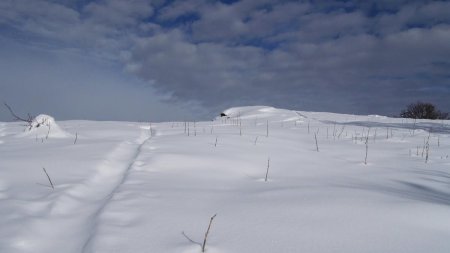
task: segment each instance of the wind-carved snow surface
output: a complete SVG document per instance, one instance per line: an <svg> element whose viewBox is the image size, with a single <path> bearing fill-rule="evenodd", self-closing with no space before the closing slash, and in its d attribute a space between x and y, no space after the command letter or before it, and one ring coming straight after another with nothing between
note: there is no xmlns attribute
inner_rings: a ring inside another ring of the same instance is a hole
<svg viewBox="0 0 450 253"><path fill-rule="evenodd" d="M0 126L0 187L0 252L63 252L67 253L116 252L175 252L188 253L201 252L201 244L211 216L218 213L212 224L206 247L208 253L256 252L450 252L450 126L450 121L395 119L374 115L364 116L294 111L259 106L230 108L224 112L228 117L219 117L209 122L182 122L152 123L70 121L58 122L70 137L79 132L77 143L71 138L50 138L42 143L25 138L15 138L24 128L16 123L6 123ZM43 169L45 167L55 187L51 188ZM366 141L368 145L368 155L365 163Z"/></svg>

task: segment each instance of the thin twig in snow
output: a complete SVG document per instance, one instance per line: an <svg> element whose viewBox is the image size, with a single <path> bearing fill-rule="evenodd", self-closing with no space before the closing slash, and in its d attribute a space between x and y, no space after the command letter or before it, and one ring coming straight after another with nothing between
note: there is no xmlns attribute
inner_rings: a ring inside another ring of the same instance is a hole
<svg viewBox="0 0 450 253"><path fill-rule="evenodd" d="M50 183L53 190L54 190L54 186L52 182L50 177L45 168L43 168L43 170L47 177Z"/></svg>
<svg viewBox="0 0 450 253"><path fill-rule="evenodd" d="M214 218L215 218L217 214L214 214L210 219L210 220L207 230L205 234L204 240L202 246L202 252L205 252L205 250L207 239L211 226L212 223Z"/></svg>
<svg viewBox="0 0 450 253"><path fill-rule="evenodd" d="M316 151L319 152L319 150L317 138L317 134L315 132L314 134L316 147Z"/></svg>
<svg viewBox="0 0 450 253"><path fill-rule="evenodd" d="M203 245L199 242L197 242L193 240L188 236L186 235L184 231L182 231L182 235L190 242L194 244L196 244L200 246L201 246Z"/></svg>
<svg viewBox="0 0 450 253"><path fill-rule="evenodd" d="M268 178L268 176L270 165L270 158L268 158L267 166L265 178L265 182L267 182Z"/></svg>

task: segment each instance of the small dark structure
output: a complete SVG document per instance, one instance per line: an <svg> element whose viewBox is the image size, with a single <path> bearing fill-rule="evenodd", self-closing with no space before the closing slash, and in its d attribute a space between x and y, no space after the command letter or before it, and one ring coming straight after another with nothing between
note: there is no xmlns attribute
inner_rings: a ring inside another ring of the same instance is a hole
<svg viewBox="0 0 450 253"><path fill-rule="evenodd" d="M223 112L219 115L222 117L227 117L227 115Z"/></svg>

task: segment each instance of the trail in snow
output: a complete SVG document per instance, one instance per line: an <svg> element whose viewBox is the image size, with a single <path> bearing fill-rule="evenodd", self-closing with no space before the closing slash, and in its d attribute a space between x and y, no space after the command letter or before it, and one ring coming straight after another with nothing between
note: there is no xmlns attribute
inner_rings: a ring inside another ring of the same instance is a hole
<svg viewBox="0 0 450 253"><path fill-rule="evenodd" d="M125 141L119 144L106 158L98 167L97 171L94 175L83 182L68 189L48 205L47 210L47 215L37 217L24 226L24 231L21 231L20 236L15 239L10 252L59 252L63 248L65 253L75 253L84 252L88 247L91 237L95 235L96 219L102 211L114 194L116 190L124 181L127 175L128 170L131 168L140 152L142 146L151 138L143 128L140 137L133 141ZM50 241L55 243L48 243Z"/></svg>
<svg viewBox="0 0 450 253"><path fill-rule="evenodd" d="M152 136L155 132L151 132L151 135L148 137L144 137L141 135L140 139L144 139L140 143L135 150L134 154L130 160L126 168L121 175L120 180L114 187L108 195L104 200L101 205L95 213L91 220L93 223L91 228L89 232L90 235L85 243L83 247L82 252L92 252L91 243L95 238L97 230L98 223L98 219L101 215L108 204L122 184L125 182L130 171L136 163L139 156L142 151L142 147L150 140ZM144 136L149 134L142 131Z"/></svg>

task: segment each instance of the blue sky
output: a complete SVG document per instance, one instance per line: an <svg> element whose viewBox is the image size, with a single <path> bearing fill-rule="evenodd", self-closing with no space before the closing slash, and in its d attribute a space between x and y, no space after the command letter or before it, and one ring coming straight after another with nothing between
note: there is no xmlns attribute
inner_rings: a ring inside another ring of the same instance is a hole
<svg viewBox="0 0 450 253"><path fill-rule="evenodd" d="M396 115L408 104L420 100L434 103L444 111L450 111L450 1L405 1L401 0L359 1L281 1L259 0L226 1L174 0L170 1L130 0L2 0L0 7L0 99L8 103L19 113L48 113L59 119L138 120L208 119L230 106L255 105L267 105L302 110L342 112L347 113ZM0 120L6 121L12 119L6 110L0 109Z"/></svg>

